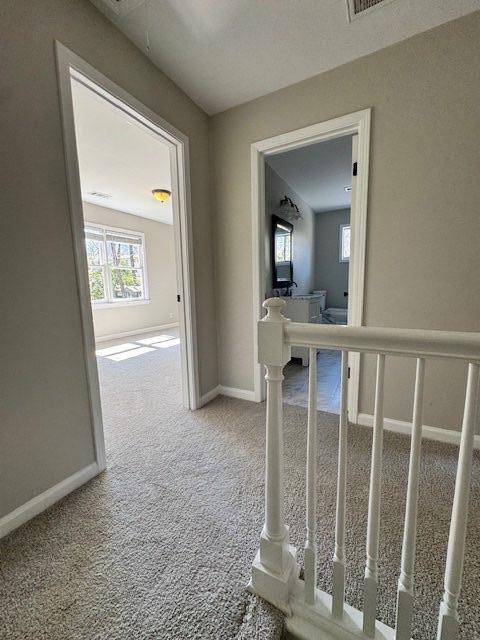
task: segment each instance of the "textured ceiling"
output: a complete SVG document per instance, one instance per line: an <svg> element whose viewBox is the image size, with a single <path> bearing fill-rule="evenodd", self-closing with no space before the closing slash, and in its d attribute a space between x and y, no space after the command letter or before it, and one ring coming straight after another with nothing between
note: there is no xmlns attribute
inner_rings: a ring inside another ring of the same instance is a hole
<svg viewBox="0 0 480 640"><path fill-rule="evenodd" d="M77 81L73 79L72 87L79 166L83 200L88 202L166 223L173 224L173 216L171 198L166 204L161 204L152 197L151 190L155 188L163 188L171 190L170 155L168 146L156 135L117 108ZM93 196L92 191L108 194L109 198L105 199Z"/></svg>
<svg viewBox="0 0 480 640"><path fill-rule="evenodd" d="M351 186L352 137L348 136L327 141L268 157L266 161L317 213L350 207L351 200L350 193L345 191L345 186Z"/></svg>
<svg viewBox="0 0 480 640"><path fill-rule="evenodd" d="M116 4L132 10L119 16L109 8L109 0L90 0L110 19L199 105L212 114L274 91L383 48L480 8L479 0L389 0L353 20L348 20L346 0L154 0L140 1L124 0Z"/></svg>

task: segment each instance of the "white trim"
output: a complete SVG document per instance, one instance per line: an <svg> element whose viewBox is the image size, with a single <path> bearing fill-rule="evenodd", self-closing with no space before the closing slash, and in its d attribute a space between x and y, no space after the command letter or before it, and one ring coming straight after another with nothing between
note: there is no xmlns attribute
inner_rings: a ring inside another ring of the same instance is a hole
<svg viewBox="0 0 480 640"><path fill-rule="evenodd" d="M290 597L288 614L285 618L285 627L296 638L303 640L318 640L322 638L330 640L360 640L367 637L362 633L363 613L345 602L344 607L344 614L342 618L335 618L332 614L332 596L315 587L314 605L305 603L305 580L297 579L294 584L293 591ZM375 625L376 630L375 635L376 640L395 640L395 631L377 619Z"/></svg>
<svg viewBox="0 0 480 640"><path fill-rule="evenodd" d="M352 177L351 227L352 231L349 277L349 302L348 325L361 327L363 318L368 183L371 110L366 109L253 143L251 147L251 196L252 218L253 321L254 365L254 397L257 402L264 401L265 389L262 368L258 363L258 347L257 324L262 315L262 304L265 292L265 261L263 240L265 233L265 206L264 177L265 157L328 140L349 135L355 136L352 148L352 162L358 161L358 174L356 178ZM360 374L360 354L351 354L349 361L351 371L349 389L349 419L356 423L358 415L358 405Z"/></svg>
<svg viewBox="0 0 480 640"><path fill-rule="evenodd" d="M96 302L92 301L92 310L103 309L115 309L121 307L136 306L147 305L151 303L151 299L141 298L137 298L133 299L123 300L121 299L109 302Z"/></svg>
<svg viewBox="0 0 480 640"><path fill-rule="evenodd" d="M145 334L147 333L166 330L172 328L180 326L178 322L172 323L139 329L111 334L100 336L96 336L96 343L100 343L123 338L135 335Z"/></svg>
<svg viewBox="0 0 480 640"><path fill-rule="evenodd" d="M219 390L219 386L216 386L208 392L201 397L200 402L200 406L202 407L207 404L218 396L220 392Z"/></svg>
<svg viewBox="0 0 480 640"><path fill-rule="evenodd" d="M189 142L186 136L79 57L59 42L55 41L60 102L63 129L68 189L79 301L81 310L83 341L96 454L100 469L105 467L102 417L95 350L92 310L90 304L83 227L83 214L74 122L71 81L73 77L134 118L161 138L169 146L172 180L172 196L178 292L180 296L179 315L181 345L183 402L187 408L196 409L200 399L195 308L194 266L190 185Z"/></svg>
<svg viewBox="0 0 480 640"><path fill-rule="evenodd" d="M100 473L99 467L97 463L92 463L54 486L35 497L0 519L0 538L1 538L43 511Z"/></svg>
<svg viewBox="0 0 480 640"><path fill-rule="evenodd" d="M219 384L218 389L218 394L234 398L255 402L256 400L254 391L243 389L223 386Z"/></svg>
<svg viewBox="0 0 480 640"><path fill-rule="evenodd" d="M218 385L202 396L200 402L200 406L204 406L219 395L223 395L229 397L255 402L255 392L250 390L229 387Z"/></svg>
<svg viewBox="0 0 480 640"><path fill-rule="evenodd" d="M344 237L344 229L346 228L350 228L350 223L346 223L344 224L340 224L339 227L339 262L342 263L349 263L350 259L350 256L346 257L343 256L344 242L343 243Z"/></svg>
<svg viewBox="0 0 480 640"><path fill-rule="evenodd" d="M442 428L422 425L422 438L456 445L460 445L461 432L453 430L449 428ZM384 428L389 431L411 435L411 423L389 418L384 418ZM358 418L358 424L363 426L372 427L373 423L373 417L371 414L359 413ZM474 435L474 449L480 449L480 435Z"/></svg>

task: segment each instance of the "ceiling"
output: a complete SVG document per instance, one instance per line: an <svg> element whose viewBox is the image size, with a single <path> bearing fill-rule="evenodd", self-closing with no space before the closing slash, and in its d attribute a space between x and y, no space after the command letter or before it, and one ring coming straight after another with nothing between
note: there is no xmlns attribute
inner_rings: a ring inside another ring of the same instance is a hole
<svg viewBox="0 0 480 640"><path fill-rule="evenodd" d="M171 189L170 158L169 147L158 136L116 107L73 78L72 89L82 196L83 200L97 205L148 218L164 223L173 224L173 215L171 198L165 205L156 201L151 194L152 189L157 188ZM93 197L92 192L108 194L110 198Z"/></svg>
<svg viewBox="0 0 480 640"><path fill-rule="evenodd" d="M347 0L90 0L196 102L209 114L213 114L313 76L479 9L479 0L386 0L370 11L349 22L347 15ZM122 14L117 16L112 5Z"/></svg>
<svg viewBox="0 0 480 640"><path fill-rule="evenodd" d="M352 136L346 136L267 157L266 161L316 213L351 207L351 194L345 191L345 186L351 186L352 144Z"/></svg>

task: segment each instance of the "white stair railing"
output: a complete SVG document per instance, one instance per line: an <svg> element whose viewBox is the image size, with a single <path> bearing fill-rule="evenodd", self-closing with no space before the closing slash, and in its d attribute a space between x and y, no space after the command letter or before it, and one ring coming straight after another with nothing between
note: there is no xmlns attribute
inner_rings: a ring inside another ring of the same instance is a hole
<svg viewBox="0 0 480 640"><path fill-rule="evenodd" d="M341 398L339 428L339 439L337 485L337 496L335 538L335 548L333 560L333 570L332 615L337 618L343 618L345 591L345 528L346 504L347 458L347 436L348 416L347 412L348 400L348 352L342 350L341 359Z"/></svg>
<svg viewBox="0 0 480 640"><path fill-rule="evenodd" d="M268 314L258 324L259 362L265 365L267 389L265 505L265 524L261 534L260 547L252 567L251 589L287 614L286 625L293 634L306 639L339 639L372 638L387 640L409 640L412 634L414 566L422 432L422 418L425 359L433 357L441 357L468 362L468 379L447 554L444 593L440 607L437 640L457 640L459 631L458 604L462 575L480 370L480 333L466 333L292 323L281 314L284 300L273 298L264 302ZM401 564L398 585L396 625L394 630L377 620L377 604L383 439L383 401L384 379L387 356L410 356L417 360L413 409L410 455ZM345 519L346 505L348 352L377 354L377 368L369 496L363 613L345 603ZM339 420L337 498L334 553L332 571L332 595L316 588L317 557L316 540L317 423L316 388L316 351L320 348L336 349L342 352L341 412ZM283 519L283 468L282 369L290 359L291 345L309 347L310 355L306 466L306 528L304 580L298 579L300 569L296 561L296 551L289 543L288 529Z"/></svg>

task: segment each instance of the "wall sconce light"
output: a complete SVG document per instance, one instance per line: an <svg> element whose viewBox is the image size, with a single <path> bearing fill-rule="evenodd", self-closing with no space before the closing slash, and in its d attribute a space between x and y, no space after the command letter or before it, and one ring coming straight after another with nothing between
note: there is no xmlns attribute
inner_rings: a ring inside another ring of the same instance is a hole
<svg viewBox="0 0 480 640"><path fill-rule="evenodd" d="M291 220L297 220L303 217L297 205L293 202L291 198L285 195L280 202L280 204L278 212L278 216L284 219Z"/></svg>

